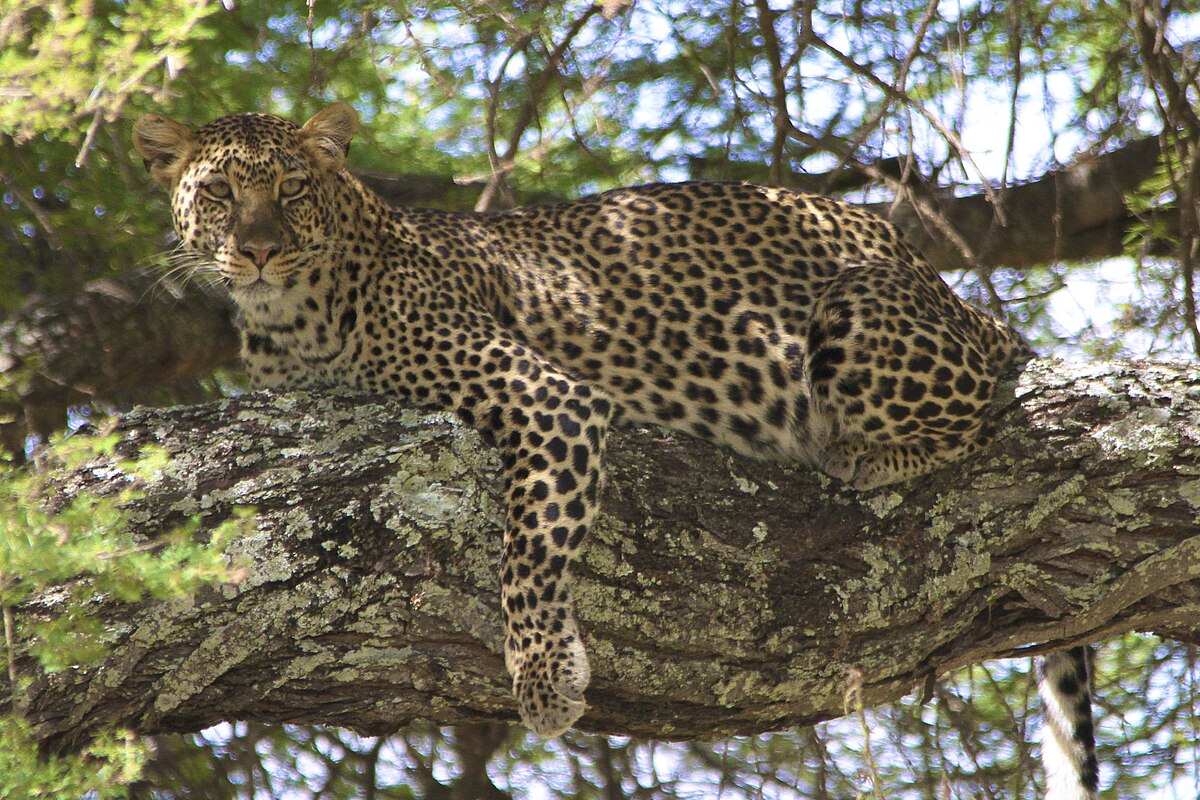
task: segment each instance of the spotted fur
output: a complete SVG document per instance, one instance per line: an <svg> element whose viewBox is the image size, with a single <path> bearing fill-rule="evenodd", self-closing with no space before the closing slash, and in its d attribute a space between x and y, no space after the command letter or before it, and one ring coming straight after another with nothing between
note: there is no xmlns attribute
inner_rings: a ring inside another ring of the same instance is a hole
<svg viewBox="0 0 1200 800"><path fill-rule="evenodd" d="M155 114L138 121L134 141L156 179L168 189L182 246L206 259L225 280L244 315L243 356L258 387L346 385L456 412L499 446L507 479L508 506L501 568L507 663L523 720L542 737L561 733L581 715L590 673L569 590L569 576L598 510L606 432L617 422L658 423L749 455L807 462L861 490L920 475L978 450L986 439L982 421L998 377L1028 351L1012 328L962 303L890 223L833 199L762 186L706 183L659 184L612 191L570 203L485 215L391 208L343 168L343 156L358 123L352 108L338 103L301 126L267 115L225 116L195 132Z"/></svg>

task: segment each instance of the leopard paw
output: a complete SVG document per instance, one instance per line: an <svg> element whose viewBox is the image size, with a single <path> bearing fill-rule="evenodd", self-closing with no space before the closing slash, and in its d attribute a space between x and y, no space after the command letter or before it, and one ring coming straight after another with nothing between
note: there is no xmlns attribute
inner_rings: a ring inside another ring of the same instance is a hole
<svg viewBox="0 0 1200 800"><path fill-rule="evenodd" d="M862 446L856 442L849 442L843 440L832 444L828 447L820 464L820 470L827 475L852 485L858 470L858 463L863 450Z"/></svg>
<svg viewBox="0 0 1200 800"><path fill-rule="evenodd" d="M847 481L851 487L858 491L867 491L903 480L906 476L899 474L888 465L884 464L877 460L870 460L861 466L851 480Z"/></svg>
<svg viewBox="0 0 1200 800"><path fill-rule="evenodd" d="M925 461L915 457L918 451L914 448L892 446L872 447L854 439L838 441L829 447L821 464L822 471L831 476L840 479L856 491L866 491L902 481L928 471Z"/></svg>
<svg viewBox="0 0 1200 800"><path fill-rule="evenodd" d="M570 728L586 709L583 696L590 679L590 669L585 649L576 633L532 644L522 650L511 651L509 661L513 676L513 688L523 723L541 738L546 739L560 735Z"/></svg>

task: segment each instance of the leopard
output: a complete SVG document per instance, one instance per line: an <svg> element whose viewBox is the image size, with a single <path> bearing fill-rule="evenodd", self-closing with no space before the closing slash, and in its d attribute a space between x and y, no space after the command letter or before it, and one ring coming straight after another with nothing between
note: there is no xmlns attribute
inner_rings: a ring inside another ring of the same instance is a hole
<svg viewBox="0 0 1200 800"><path fill-rule="evenodd" d="M132 139L153 180L167 190L179 248L226 287L240 311L242 354L253 387L278 390L344 387L452 412L500 452L505 506L500 574L505 659L521 720L544 739L569 729L583 715L591 670L572 599L571 577L599 511L607 433L616 425L656 425L754 457L796 462L861 492L916 478L976 453L993 437L988 412L1000 381L1032 355L1028 345L1011 325L962 301L893 224L849 202L779 187L717 182L656 183L493 214L393 207L363 185L345 165L360 122L352 105L335 102L300 124L260 112L227 115L195 129L156 113L139 118ZM1079 661L1057 661L1047 687L1066 683ZM1083 737L1068 723L1066 737Z"/></svg>

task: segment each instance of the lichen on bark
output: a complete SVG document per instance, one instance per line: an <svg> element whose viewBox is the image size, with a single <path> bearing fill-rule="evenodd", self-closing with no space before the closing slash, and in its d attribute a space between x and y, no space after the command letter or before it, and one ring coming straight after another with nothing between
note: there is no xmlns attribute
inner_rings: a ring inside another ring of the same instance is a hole
<svg viewBox="0 0 1200 800"><path fill-rule="evenodd" d="M1098 639L1135 628L1193 641L1200 579L1200 374L1195 366L1127 363L1072 365L1046 361L1033 363L998 419L999 437L983 456L915 481L859 496L804 468L752 461L656 430L619 431L611 437L604 509L576 578L578 610L594 669L583 728L639 735L695 738L764 731L840 715L849 672L862 674L867 705L895 699L936 674L988 658ZM367 732L386 732L417 716L445 723L515 718L503 663L497 581L502 505L497 461L475 433L446 416L404 409L376 398L253 394L201 406L135 411L120 421L118 455L54 477L62 493L104 492L127 483L118 461L150 443L167 449L173 460L128 511L139 536L152 537L186 516L200 515L203 531L245 505L255 507L256 528L235 550L250 566L245 582L200 593L189 604L104 608L119 642L100 666L36 680L29 690L29 716L52 747L68 747L99 726L123 725L147 732L185 731L232 719L343 725Z"/></svg>

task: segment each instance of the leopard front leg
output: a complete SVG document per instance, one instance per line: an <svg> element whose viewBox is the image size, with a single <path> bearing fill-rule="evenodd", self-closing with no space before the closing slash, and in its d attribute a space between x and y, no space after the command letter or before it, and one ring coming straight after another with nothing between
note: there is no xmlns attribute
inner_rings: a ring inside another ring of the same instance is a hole
<svg viewBox="0 0 1200 800"><path fill-rule="evenodd" d="M583 694L590 680L590 667L574 614L570 578L598 509L603 473L603 450L614 403L603 392L562 373L531 350L496 331L488 343L470 342L467 363L478 364L480 379L463 384L452 404L463 418L493 438L502 454L507 482L507 510L501 572L501 593L505 625L505 655L522 721L544 739L565 732L584 712Z"/></svg>
<svg viewBox="0 0 1200 800"><path fill-rule="evenodd" d="M314 386L318 383L303 362L287 347L277 342L270 332L245 327L241 332L241 355L253 389L274 389L283 390Z"/></svg>
<svg viewBox="0 0 1200 800"><path fill-rule="evenodd" d="M590 679L588 660L576 622L570 588L571 572L598 509L603 472L603 449L613 404L598 392L543 367L534 367L530 375L506 381L507 394L513 401L511 408L495 407L496 434L506 465L508 504L501 574L506 633L505 654L523 722L544 739L565 732L584 711L583 693Z"/></svg>
<svg viewBox="0 0 1200 800"><path fill-rule="evenodd" d="M546 739L566 731L585 710L583 695L591 677L588 660L576 621L570 588L571 572L597 512L603 473L603 450L612 403L588 386L545 371L532 383L522 380L525 390L515 398L521 407L508 412L507 441L501 441L509 482L504 551L501 569L506 632L505 656L523 722L538 735ZM544 398L535 408L525 408L522 398Z"/></svg>

